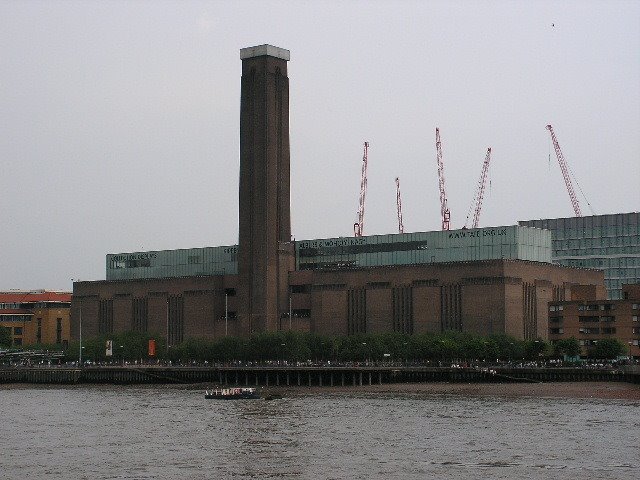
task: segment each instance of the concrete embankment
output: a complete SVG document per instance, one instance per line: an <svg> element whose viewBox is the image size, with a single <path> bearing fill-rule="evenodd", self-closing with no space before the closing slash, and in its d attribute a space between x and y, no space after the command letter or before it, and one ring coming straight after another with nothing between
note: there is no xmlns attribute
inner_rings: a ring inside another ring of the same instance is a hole
<svg viewBox="0 0 640 480"><path fill-rule="evenodd" d="M454 383L524 383L547 382L624 382L640 384L640 370L631 368L609 369L587 368L497 368L489 369L465 368L374 366L343 367L335 366L250 366L167 367L163 366L95 366L80 368L58 367L15 367L0 367L0 383L69 384L156 384L211 383L227 385L284 386L290 387L303 386L352 386L415 383L447 382Z"/></svg>

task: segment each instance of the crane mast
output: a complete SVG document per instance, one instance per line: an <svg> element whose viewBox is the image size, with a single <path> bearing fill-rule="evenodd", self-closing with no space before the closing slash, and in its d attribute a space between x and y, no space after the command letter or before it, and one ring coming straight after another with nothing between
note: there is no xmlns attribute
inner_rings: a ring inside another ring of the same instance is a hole
<svg viewBox="0 0 640 480"><path fill-rule="evenodd" d="M400 234L404 233L403 219L402 214L402 205L401 200L400 185L399 178L397 177L395 178L396 188L396 196L397 210L398 226L398 230Z"/></svg>
<svg viewBox="0 0 640 480"><path fill-rule="evenodd" d="M471 228L477 228L479 223L479 219L482 207L484 193L491 156L491 147L489 147L486 154L476 192L475 196L467 217L467 223L472 208L474 208L474 215Z"/></svg>
<svg viewBox="0 0 640 480"><path fill-rule="evenodd" d="M447 201L445 189L444 171L443 164L442 152L439 128L436 128L436 144L437 156L438 174L439 182L440 200L441 208L442 230L450 230L450 212L447 205Z"/></svg>
<svg viewBox="0 0 640 480"><path fill-rule="evenodd" d="M363 227L365 207L365 201L367 185L367 174L368 152L369 143L364 141L364 150L362 162L359 206L357 214L359 219L354 224L354 236L359 237L363 236Z"/></svg>
<svg viewBox="0 0 640 480"><path fill-rule="evenodd" d="M554 131L551 125L547 125L546 128L550 132L556 154L564 179L576 217L582 217L580 206L572 184L567 164L565 160Z"/></svg>

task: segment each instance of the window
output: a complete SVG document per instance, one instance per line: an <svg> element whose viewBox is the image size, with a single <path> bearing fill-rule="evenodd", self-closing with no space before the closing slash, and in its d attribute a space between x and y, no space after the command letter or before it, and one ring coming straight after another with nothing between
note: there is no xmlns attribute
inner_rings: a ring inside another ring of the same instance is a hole
<svg viewBox="0 0 640 480"><path fill-rule="evenodd" d="M309 309L297 309L292 312L294 318L309 318L311 315L311 310Z"/></svg>
<svg viewBox="0 0 640 480"><path fill-rule="evenodd" d="M632 303L632 308L633 310L637 310L638 309L640 304L634 303L633 305Z"/></svg>
<svg viewBox="0 0 640 480"><path fill-rule="evenodd" d="M22 327L14 327L14 335L22 335Z"/></svg>
<svg viewBox="0 0 640 480"><path fill-rule="evenodd" d="M126 268L125 260L123 259L112 259L111 262L111 268L114 269L119 269Z"/></svg>
<svg viewBox="0 0 640 480"><path fill-rule="evenodd" d="M579 329L579 333L584 334L598 334L600 333L600 329L596 327L591 327L593 328L581 328Z"/></svg>
<svg viewBox="0 0 640 480"><path fill-rule="evenodd" d="M563 328L550 328L550 334L563 334Z"/></svg>
<svg viewBox="0 0 640 480"><path fill-rule="evenodd" d="M126 268L151 267L149 259L132 259L130 260L126 260L125 265Z"/></svg>
<svg viewBox="0 0 640 480"><path fill-rule="evenodd" d="M550 312L563 311L563 305L551 305L550 304L549 309Z"/></svg>
<svg viewBox="0 0 640 480"><path fill-rule="evenodd" d="M636 315L635 314L632 318L633 323L634 322L638 322L639 317Z"/></svg>
<svg viewBox="0 0 640 480"><path fill-rule="evenodd" d="M61 318L57 318L56 331L56 343L60 344L62 341L62 320Z"/></svg>
<svg viewBox="0 0 640 480"><path fill-rule="evenodd" d="M579 322L582 323L596 323L599 321L599 317L595 316L579 316Z"/></svg>
<svg viewBox="0 0 640 480"><path fill-rule="evenodd" d="M291 285L291 293L308 293L310 290L310 285Z"/></svg>
<svg viewBox="0 0 640 480"><path fill-rule="evenodd" d="M224 289L225 295L230 297L232 296L236 296L236 289L234 288L226 288Z"/></svg>
<svg viewBox="0 0 640 480"><path fill-rule="evenodd" d="M201 264L201 257L198 255L192 255L188 256L188 264Z"/></svg>
<svg viewBox="0 0 640 480"><path fill-rule="evenodd" d="M605 334L615 334L616 332L616 328L614 327L606 327L602 328L602 333Z"/></svg>

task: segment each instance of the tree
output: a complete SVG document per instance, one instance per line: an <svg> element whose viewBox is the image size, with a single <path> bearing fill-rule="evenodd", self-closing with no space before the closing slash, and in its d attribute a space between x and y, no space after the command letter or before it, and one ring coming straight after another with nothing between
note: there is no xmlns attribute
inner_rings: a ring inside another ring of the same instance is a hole
<svg viewBox="0 0 640 480"><path fill-rule="evenodd" d="M592 358L609 359L614 359L626 352L625 344L616 339L602 339L604 340L599 340L595 347L591 349L589 353Z"/></svg>
<svg viewBox="0 0 640 480"><path fill-rule="evenodd" d="M539 338L535 340L524 341L524 345L525 357L530 360L536 360L545 355L550 351L550 346L543 339Z"/></svg>
<svg viewBox="0 0 640 480"><path fill-rule="evenodd" d="M2 326L0 326L0 347L10 347L12 344L12 337L10 329Z"/></svg>
<svg viewBox="0 0 640 480"><path fill-rule="evenodd" d="M571 338L558 340L554 345L554 355L559 356L576 357L580 355L581 351L581 347L578 340L572 336Z"/></svg>

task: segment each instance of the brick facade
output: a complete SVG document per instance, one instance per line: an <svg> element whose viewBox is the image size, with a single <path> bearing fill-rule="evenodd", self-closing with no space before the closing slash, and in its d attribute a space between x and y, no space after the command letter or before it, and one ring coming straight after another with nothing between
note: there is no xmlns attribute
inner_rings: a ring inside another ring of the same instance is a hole
<svg viewBox="0 0 640 480"><path fill-rule="evenodd" d="M288 304L279 310L277 326L271 331L292 329L327 335L394 332L414 333L437 332L452 329L484 335L502 332L521 339L548 338L548 305L555 291L576 289L579 293L587 289L604 292L604 277L601 271L569 268L556 265L513 260L492 260L460 263L367 268L358 270L296 271L288 273L292 316L290 323ZM82 308L83 335L94 336L100 333L100 305L111 301L113 314L110 331L134 330L141 322L136 321L133 299L141 299L148 304L147 331L164 336L169 328L171 345L190 337L219 338L225 335L225 297L226 293L229 335L246 335L237 317L240 298L234 294L238 279L236 275L123 281L80 282L75 285L75 299L72 311L74 337L77 337L79 309Z"/></svg>
<svg viewBox="0 0 640 480"><path fill-rule="evenodd" d="M622 300L606 300L604 294L598 298L582 295L583 291L579 290L580 295L574 296L571 300L562 302L552 302L548 305L549 317L548 338L552 343L562 339L576 338L580 343L584 354L600 340L615 338L622 342L634 357L640 356L640 283L622 286Z"/></svg>

